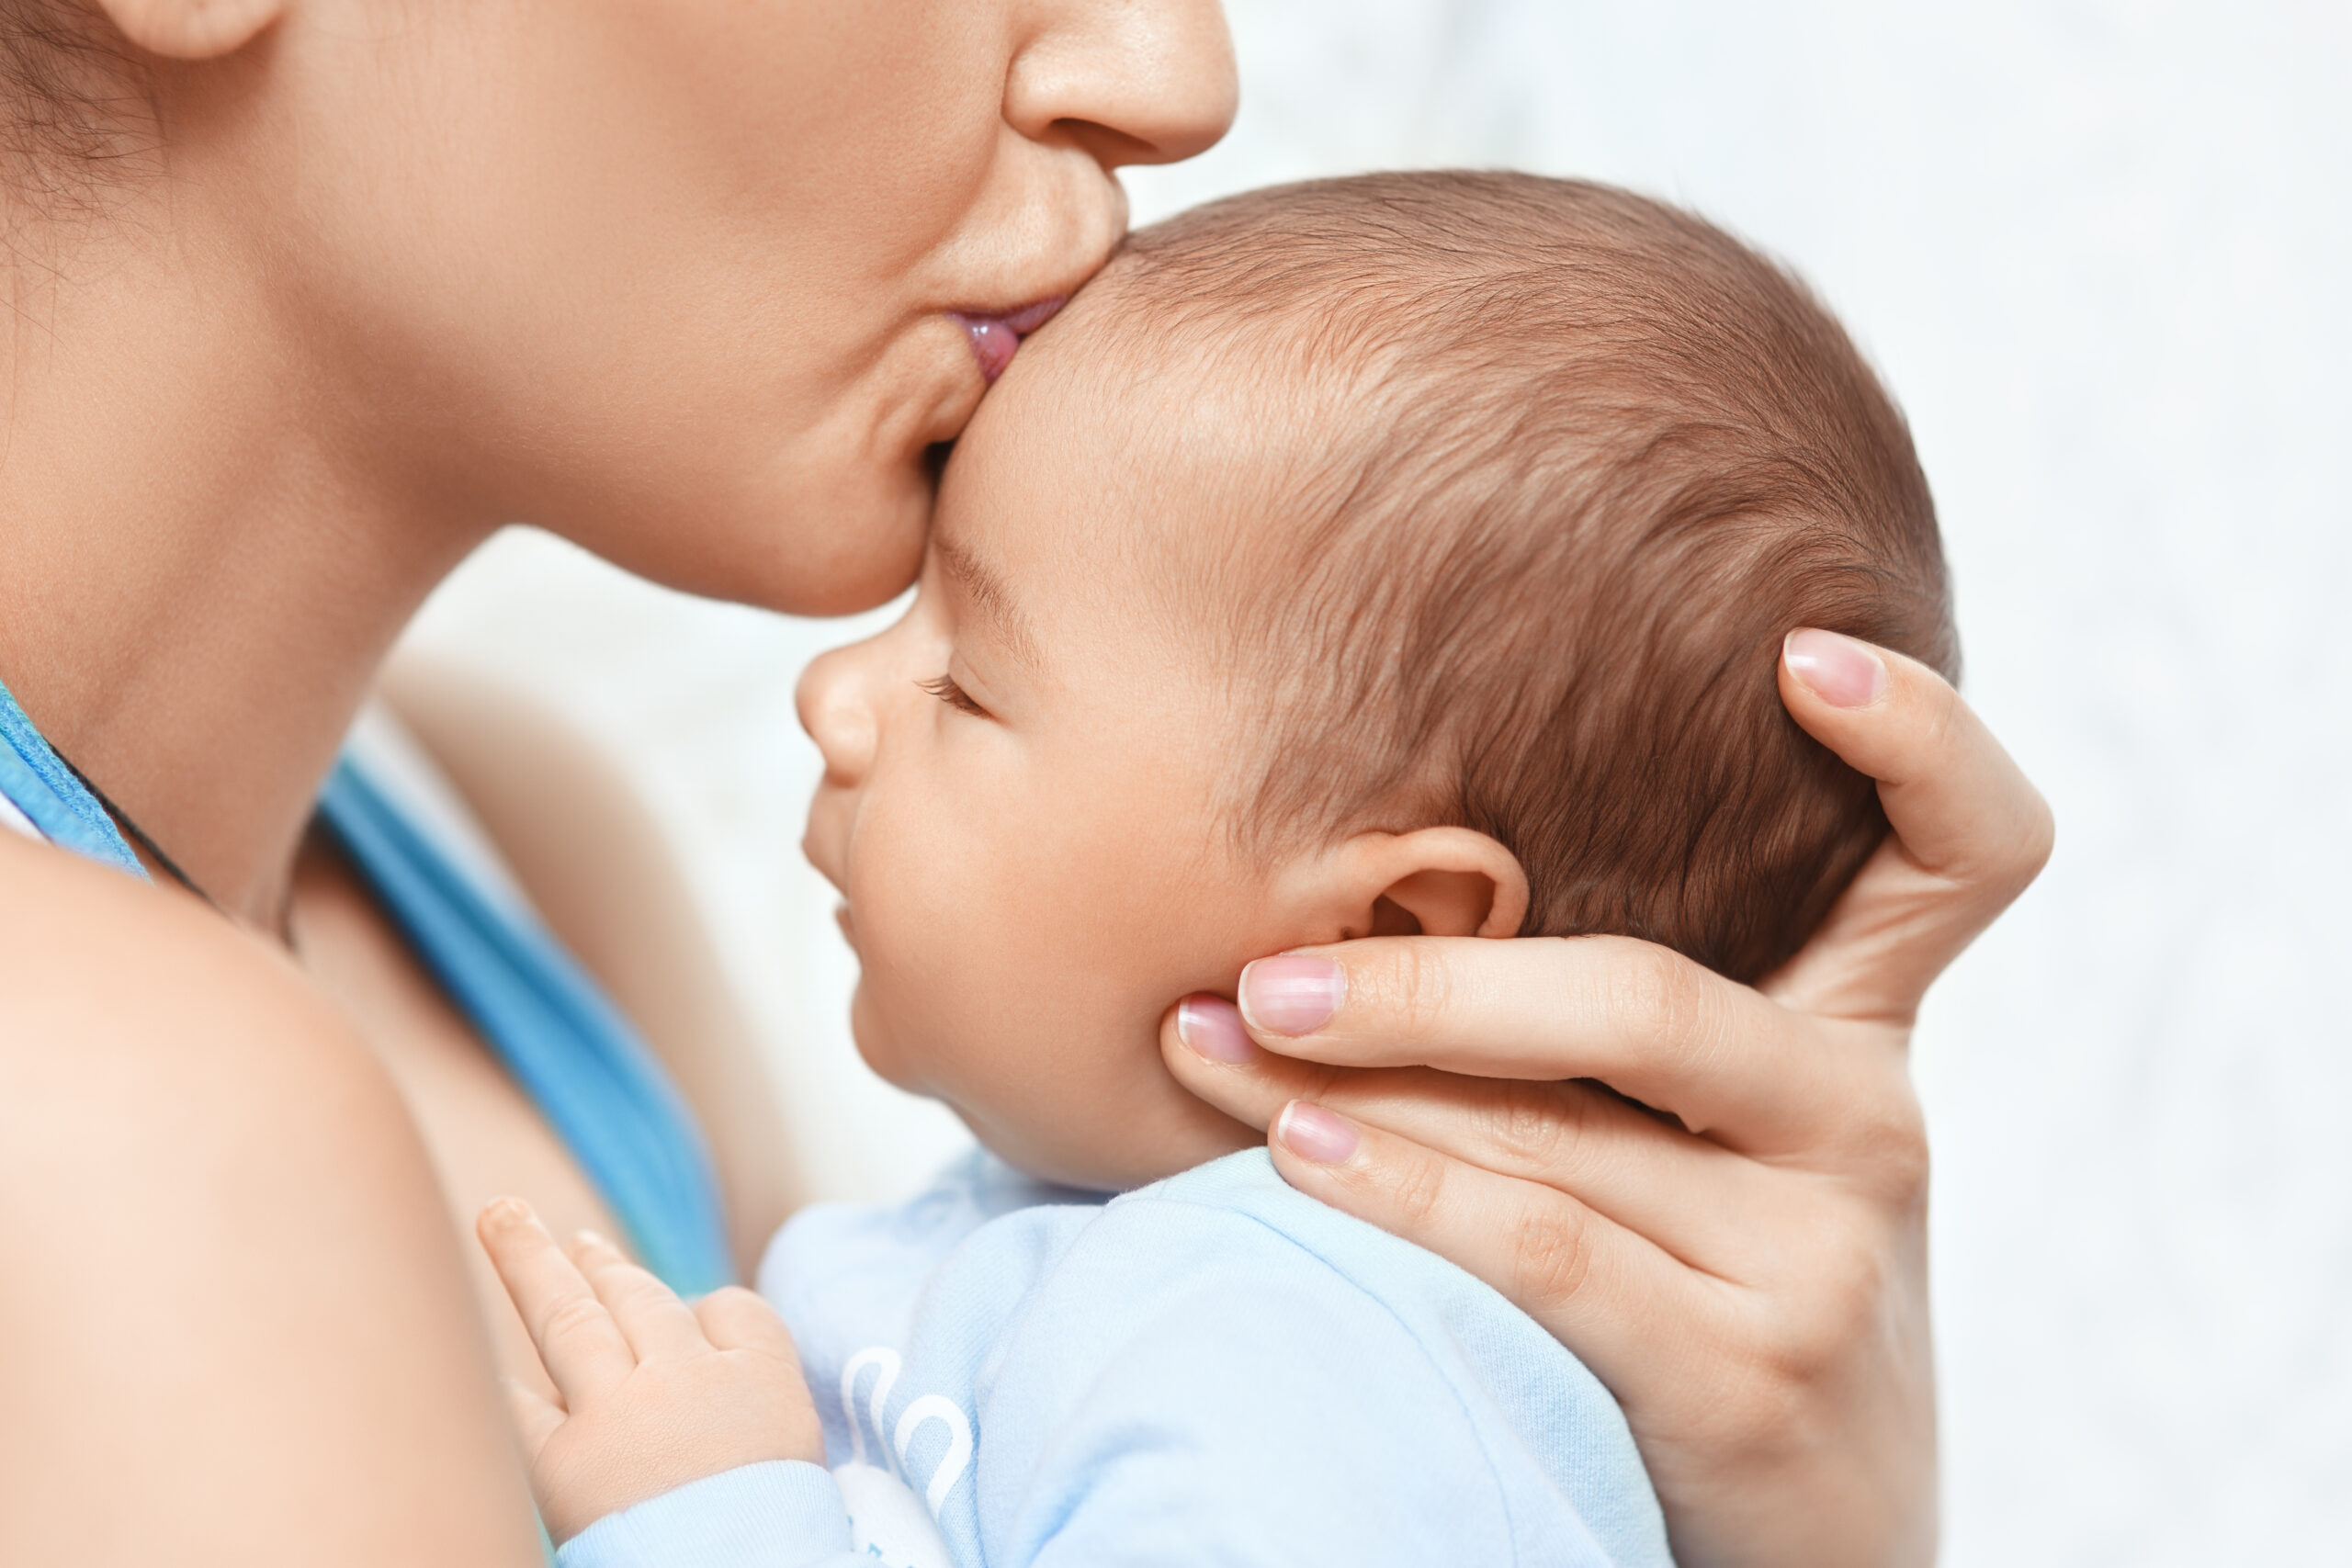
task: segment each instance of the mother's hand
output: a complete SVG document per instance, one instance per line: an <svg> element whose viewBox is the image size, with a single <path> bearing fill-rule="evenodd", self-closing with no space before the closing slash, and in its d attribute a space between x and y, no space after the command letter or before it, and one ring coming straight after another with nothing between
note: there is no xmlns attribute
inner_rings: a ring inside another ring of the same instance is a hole
<svg viewBox="0 0 2352 1568"><path fill-rule="evenodd" d="M1276 1165L1301 1190L1454 1259L1531 1313L1593 1369L1621 1401L1663 1503L1674 1550L1683 1566L1929 1562L1937 1531L1934 1394L1926 1275L1927 1144L1906 1064L1915 1010L1928 985L2031 880L2048 856L2052 828L2045 803L1950 686L1923 666L1828 633L1797 632L1783 650L1781 694L1800 725L1875 779L1894 830L1797 958L1757 990L1733 984L1657 946L1624 939L1371 939L1260 962L1244 974L1241 1003L1259 1051L1233 1063L1185 1047L1171 1015L1163 1054L1188 1089L1272 1136Z"/></svg>

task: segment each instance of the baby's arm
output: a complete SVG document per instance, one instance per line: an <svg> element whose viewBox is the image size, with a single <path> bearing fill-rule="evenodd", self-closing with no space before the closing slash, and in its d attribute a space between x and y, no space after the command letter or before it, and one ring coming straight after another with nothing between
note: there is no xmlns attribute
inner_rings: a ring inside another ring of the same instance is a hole
<svg viewBox="0 0 2352 1568"><path fill-rule="evenodd" d="M604 1239L584 1234L560 1249L526 1204L508 1198L487 1206L477 1223L480 1235L562 1399L560 1404L515 1383L510 1387L541 1517L556 1541L569 1542L603 1520L668 1493L665 1508L724 1503L714 1527L748 1550L729 1561L794 1565L820 1562L847 1547L847 1527L837 1493L822 1467L822 1433L788 1331L770 1305L750 1291L727 1287L689 1305ZM634 1561L625 1542L598 1543L609 1526L578 1542L596 1562ZM676 1489L728 1472L739 1476L680 1494Z"/></svg>

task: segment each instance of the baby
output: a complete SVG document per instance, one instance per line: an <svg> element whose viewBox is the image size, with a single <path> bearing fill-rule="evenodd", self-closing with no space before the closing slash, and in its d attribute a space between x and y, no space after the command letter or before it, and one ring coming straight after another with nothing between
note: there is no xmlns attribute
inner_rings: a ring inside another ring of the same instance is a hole
<svg viewBox="0 0 2352 1568"><path fill-rule="evenodd" d="M1277 1176L1261 1137L1182 1092L1162 1064L1161 1022L1171 998L1224 993L1256 955L1373 934L1644 936L1745 980L1788 959L1885 831L1872 786L1797 730L1777 700L1776 660L1791 627L1836 627L1952 670L1956 657L1933 507L1902 420L1836 324L1798 284L1702 221L1620 191L1525 175L1377 175L1245 195L1143 232L1011 366L947 465L919 597L890 631L817 661L800 684L800 712L826 762L806 839L864 968L853 1015L860 1051L888 1079L951 1104L986 1147L904 1206L812 1208L775 1238L754 1295L723 1291L689 1307L593 1238L560 1251L518 1204L493 1205L481 1228L566 1404L524 1403L535 1483L565 1564L673 1564L1528 1563L1668 1563L1659 1510L1619 1409L1592 1376L1534 1322L1454 1266L1297 1194ZM1219 1004L1182 1009L1176 1032L1205 1054L1248 1049Z"/></svg>

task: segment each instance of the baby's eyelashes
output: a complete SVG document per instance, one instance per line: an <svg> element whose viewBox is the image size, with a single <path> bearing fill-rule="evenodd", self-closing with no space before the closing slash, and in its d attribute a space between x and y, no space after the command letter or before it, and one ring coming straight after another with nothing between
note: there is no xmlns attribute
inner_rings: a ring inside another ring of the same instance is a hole
<svg viewBox="0 0 2352 1568"><path fill-rule="evenodd" d="M957 711L976 716L989 716L988 711L970 696L950 675L943 673L939 676L916 682L919 687Z"/></svg>

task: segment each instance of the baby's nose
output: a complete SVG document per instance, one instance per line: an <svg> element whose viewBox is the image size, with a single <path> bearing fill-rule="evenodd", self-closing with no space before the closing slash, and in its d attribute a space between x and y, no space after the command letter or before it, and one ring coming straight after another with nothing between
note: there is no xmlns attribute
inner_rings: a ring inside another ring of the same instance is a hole
<svg viewBox="0 0 2352 1568"><path fill-rule="evenodd" d="M825 763L824 783L842 788L860 785L873 761L876 737L875 714L859 674L856 647L831 651L813 661L802 674L796 690L796 708L800 724L817 745Z"/></svg>

